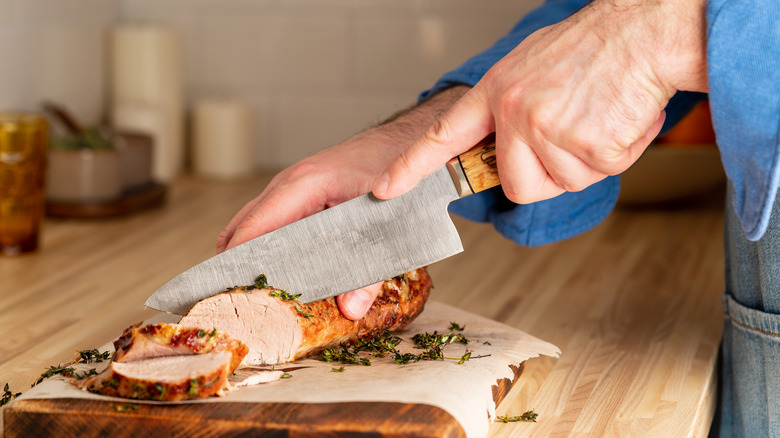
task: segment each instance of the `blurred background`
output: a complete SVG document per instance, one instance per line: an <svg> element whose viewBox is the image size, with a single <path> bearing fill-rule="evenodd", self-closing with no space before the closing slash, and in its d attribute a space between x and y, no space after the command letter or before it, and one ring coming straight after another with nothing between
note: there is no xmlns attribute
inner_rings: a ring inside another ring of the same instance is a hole
<svg viewBox="0 0 780 438"><path fill-rule="evenodd" d="M541 0L76 0L0 0L0 109L39 110L42 100L51 100L66 107L87 126L109 122L123 99L117 64L116 29L129 25L154 25L172 33L178 46L166 56L180 56L178 66L147 65L158 61L146 61L145 65L133 65L132 55L124 63L125 75L143 76L145 70L166 69L177 80L166 87L181 88L181 105L174 110L184 116L183 141L186 152L192 137L191 121L193 109L200 100L217 99L239 101L250 110L252 155L258 169L278 169L344 139L414 102L418 93L428 87L442 74L491 44Z"/></svg>

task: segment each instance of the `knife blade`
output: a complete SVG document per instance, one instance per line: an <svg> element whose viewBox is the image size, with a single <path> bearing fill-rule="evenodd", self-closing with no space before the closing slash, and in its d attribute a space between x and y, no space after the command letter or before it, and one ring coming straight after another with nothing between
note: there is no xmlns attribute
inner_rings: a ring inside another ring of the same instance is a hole
<svg viewBox="0 0 780 438"><path fill-rule="evenodd" d="M183 315L199 301L236 286L251 285L260 274L264 274L270 285L300 295L299 300L306 303L330 297L385 280L454 255L463 251L459 235L447 211L449 202L500 184L495 163L495 135L491 134L474 147L425 178L413 189L401 196L388 200L380 200L369 193L320 212L227 250L189 269L170 280L151 295L144 304L149 308Z"/></svg>

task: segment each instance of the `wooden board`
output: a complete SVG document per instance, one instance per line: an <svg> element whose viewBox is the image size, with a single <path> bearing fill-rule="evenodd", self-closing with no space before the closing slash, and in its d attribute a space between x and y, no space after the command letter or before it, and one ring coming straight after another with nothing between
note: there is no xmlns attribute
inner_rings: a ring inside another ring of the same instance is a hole
<svg viewBox="0 0 780 438"><path fill-rule="evenodd" d="M46 436L113 437L202 437L265 436L281 437L348 436L419 437L465 437L465 433L455 418L442 409L430 405L382 402L378 403L224 403L163 405L131 404L133 408L119 412L126 403L77 399L32 399L14 401L4 412L5 438L36 437ZM493 388L493 397L498 405L520 376L524 367L513 367L514 379L500 379Z"/></svg>

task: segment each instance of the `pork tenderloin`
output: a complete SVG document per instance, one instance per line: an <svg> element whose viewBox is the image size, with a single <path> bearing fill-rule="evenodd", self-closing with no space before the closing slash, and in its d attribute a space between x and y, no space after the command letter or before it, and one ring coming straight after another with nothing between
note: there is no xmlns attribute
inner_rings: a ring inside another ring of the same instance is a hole
<svg viewBox="0 0 780 438"><path fill-rule="evenodd" d="M180 320L179 325L199 327L214 327L234 338L240 340L250 348L243 361L249 364L271 365L288 362L355 338L371 336L386 330L398 330L407 326L423 309L433 283L425 268L421 268L383 282L382 291L364 318L358 321L351 321L341 314L334 298L304 304L290 297L286 292L270 287L255 290L251 287L238 287L200 301Z"/></svg>

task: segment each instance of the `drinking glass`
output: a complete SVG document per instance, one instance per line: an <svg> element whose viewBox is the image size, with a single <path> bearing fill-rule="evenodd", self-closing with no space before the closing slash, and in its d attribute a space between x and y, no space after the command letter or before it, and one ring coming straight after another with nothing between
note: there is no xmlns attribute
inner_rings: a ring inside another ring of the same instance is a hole
<svg viewBox="0 0 780 438"><path fill-rule="evenodd" d="M41 115L21 112L0 112L0 255L15 255L36 250L45 206L46 149L48 142L48 126L46 121Z"/></svg>

